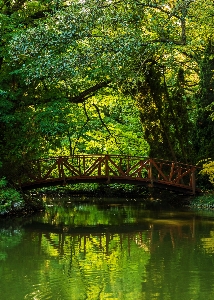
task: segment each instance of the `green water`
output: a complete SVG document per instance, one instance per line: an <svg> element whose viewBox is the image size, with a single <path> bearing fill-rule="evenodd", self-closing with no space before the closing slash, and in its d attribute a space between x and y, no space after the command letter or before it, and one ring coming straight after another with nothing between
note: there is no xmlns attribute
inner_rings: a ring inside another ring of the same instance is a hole
<svg viewBox="0 0 214 300"><path fill-rule="evenodd" d="M39 215L29 218L17 219L12 222L5 220L0 222L0 300L46 299L61 300L73 299L77 300L90 299L137 299L175 299L183 300L200 299L214 299L214 212L198 212L170 209L164 209L160 206L153 205L149 210L145 204L134 200L117 201L120 199L97 199L86 201L75 199L67 198L63 199L46 199L47 209Z"/></svg>

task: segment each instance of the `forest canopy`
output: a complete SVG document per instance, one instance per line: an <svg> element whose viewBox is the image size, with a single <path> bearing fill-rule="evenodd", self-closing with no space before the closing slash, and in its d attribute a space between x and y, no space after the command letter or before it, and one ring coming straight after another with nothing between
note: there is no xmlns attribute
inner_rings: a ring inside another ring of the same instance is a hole
<svg viewBox="0 0 214 300"><path fill-rule="evenodd" d="M213 27L214 5L212 0L174 0L170 1L158 0L110 0L48 1L0 0L0 128L0 160L15 162L53 155L71 155L81 153L110 153L149 156L195 164L202 159L209 158L213 159L214 138L213 107L213 93L214 87L213 74L214 64Z"/></svg>

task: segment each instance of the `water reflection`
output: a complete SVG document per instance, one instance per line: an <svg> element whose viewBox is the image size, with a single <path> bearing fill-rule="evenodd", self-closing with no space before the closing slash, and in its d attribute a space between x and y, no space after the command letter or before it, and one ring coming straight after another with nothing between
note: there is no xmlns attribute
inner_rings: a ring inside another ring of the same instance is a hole
<svg viewBox="0 0 214 300"><path fill-rule="evenodd" d="M167 299L213 299L214 293L213 272L213 257L214 215L202 215L191 212L148 210L141 204L95 204L74 203L65 199L64 203L49 201L46 212L22 222L22 225L2 225L0 232L0 283L1 299L60 299L64 300L71 299Z"/></svg>

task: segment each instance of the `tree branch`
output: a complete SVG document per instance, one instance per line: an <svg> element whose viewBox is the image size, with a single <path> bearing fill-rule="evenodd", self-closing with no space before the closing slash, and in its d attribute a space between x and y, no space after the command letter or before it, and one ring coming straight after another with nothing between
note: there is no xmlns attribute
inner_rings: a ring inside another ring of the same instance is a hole
<svg viewBox="0 0 214 300"><path fill-rule="evenodd" d="M87 112L85 104L85 101L83 104L83 109L85 113L86 117L86 124L84 126L87 124L88 121L89 123L90 119Z"/></svg>
<svg viewBox="0 0 214 300"><path fill-rule="evenodd" d="M182 38L179 42L178 40L176 41L177 40L168 39L164 37L159 38L161 39L157 39L149 41L146 43L142 43L142 46L146 46L153 43L172 43L176 45L185 45L186 41L183 41Z"/></svg>
<svg viewBox="0 0 214 300"><path fill-rule="evenodd" d="M99 90L104 87L107 87L109 85L110 81L104 81L106 82L101 82L89 88L82 92L77 96L72 97L68 100L71 102L76 103L82 103L87 99L93 96Z"/></svg>
<svg viewBox="0 0 214 300"><path fill-rule="evenodd" d="M95 107L95 108L98 114L100 120L102 124L106 129L110 136L114 138L116 145L118 145L119 150L122 154L122 152L120 148L119 143L117 141L116 137L112 135L112 134L107 126L104 122L101 116L98 106L95 104L92 105Z"/></svg>
<svg viewBox="0 0 214 300"><path fill-rule="evenodd" d="M101 116L98 106L95 104L92 105L95 107L95 108L98 114L100 120L103 126L103 128L104 126L111 137L112 135L109 129L105 123L104 122Z"/></svg>
<svg viewBox="0 0 214 300"><path fill-rule="evenodd" d="M166 10L164 7L159 5L155 3L154 4L152 3L142 3L138 0L136 0L138 6L139 5L145 7L154 8L152 9L157 9L162 12L168 15L169 18L174 17L178 19L180 19L180 16L175 13L175 10L172 9L171 11Z"/></svg>

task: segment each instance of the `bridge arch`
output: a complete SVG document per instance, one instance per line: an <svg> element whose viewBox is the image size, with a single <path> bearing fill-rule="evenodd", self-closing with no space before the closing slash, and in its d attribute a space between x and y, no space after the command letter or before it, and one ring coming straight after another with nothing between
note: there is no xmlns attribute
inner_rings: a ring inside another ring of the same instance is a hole
<svg viewBox="0 0 214 300"><path fill-rule="evenodd" d="M22 189L33 189L48 186L78 183L120 183L125 183L142 185L172 190L188 194L194 194L201 191L196 186L196 174L197 168L194 166L181 163L145 157L141 157L124 155L75 155L73 156L66 156L54 157L32 161L27 165L24 166L24 172L19 183Z"/></svg>

